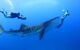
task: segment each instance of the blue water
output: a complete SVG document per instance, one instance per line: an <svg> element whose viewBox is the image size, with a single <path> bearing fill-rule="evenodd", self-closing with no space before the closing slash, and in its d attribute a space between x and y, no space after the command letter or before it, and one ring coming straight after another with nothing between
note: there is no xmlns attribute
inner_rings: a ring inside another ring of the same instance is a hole
<svg viewBox="0 0 80 50"><path fill-rule="evenodd" d="M68 9L70 14L70 16L68 16L64 22L64 23L61 28L57 29L53 29L53 28L46 32L42 40L39 40L39 35L29 35L29 36L27 35L26 37L22 37L14 35L10 35L7 33L1 33L0 38L0 50L80 50L80 6L79 4L80 0L0 0L0 10L1 10L5 9L4 10L9 12L12 11L17 11L21 13L22 14L27 17L27 20L21 20L16 18L12 19L5 18L0 12L0 23L4 28L5 30L9 30L10 28L14 29L18 29L22 23L23 23L30 26L36 25L46 21L54 17L62 15L62 10L64 9ZM7 1L11 1L12 2L12 6L9 2Z"/></svg>

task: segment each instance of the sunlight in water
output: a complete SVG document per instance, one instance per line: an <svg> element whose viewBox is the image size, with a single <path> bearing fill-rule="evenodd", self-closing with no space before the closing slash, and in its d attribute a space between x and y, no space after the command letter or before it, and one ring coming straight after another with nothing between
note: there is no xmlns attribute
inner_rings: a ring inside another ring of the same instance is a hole
<svg viewBox="0 0 80 50"><path fill-rule="evenodd" d="M10 11L15 11L15 8L13 3L12 0L6 0L6 1L8 4L10 8Z"/></svg>
<svg viewBox="0 0 80 50"><path fill-rule="evenodd" d="M27 6L31 6L39 4L41 5L43 4L47 4L51 5L49 4L53 5L57 5L58 3L58 1L54 0L32 0L34 1L29 1L26 3L24 4Z"/></svg>

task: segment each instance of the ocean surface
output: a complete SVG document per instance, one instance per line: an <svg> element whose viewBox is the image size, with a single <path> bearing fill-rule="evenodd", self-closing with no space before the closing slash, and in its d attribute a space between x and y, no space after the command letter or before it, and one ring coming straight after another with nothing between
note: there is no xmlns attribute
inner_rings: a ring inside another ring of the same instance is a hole
<svg viewBox="0 0 80 50"><path fill-rule="evenodd" d="M64 24L58 29L51 26L52 28L46 31L43 38L41 39L43 40L39 40L39 33L35 34L32 33L32 35L27 35L24 37L19 36L11 34L5 33L6 32L0 33L0 50L80 50L80 0L0 0L0 11L15 12L19 12L26 17L27 17L27 20L23 20L16 18L10 19L12 18L5 18L1 12L0 15L0 25L5 29L3 30L8 30L12 29L14 30L19 29L21 24L25 24L29 26L32 26L40 24L46 21L55 17L60 16L63 14L62 10L67 10L65 9L69 10L69 12L70 16L69 16L64 20Z"/></svg>

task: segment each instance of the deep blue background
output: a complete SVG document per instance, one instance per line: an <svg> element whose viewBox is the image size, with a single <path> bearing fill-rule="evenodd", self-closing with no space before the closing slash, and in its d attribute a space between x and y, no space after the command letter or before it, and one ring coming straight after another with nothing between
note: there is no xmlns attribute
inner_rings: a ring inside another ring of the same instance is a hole
<svg viewBox="0 0 80 50"><path fill-rule="evenodd" d="M11 0L13 4L13 7L11 7L7 1L9 0L0 0L0 10L1 10L5 9L4 10L9 12L11 11L15 11L13 10L17 11L22 12L20 13L27 17L27 20L21 20L16 18L14 19L10 19L4 18L4 17L0 12L0 24L6 29L4 30L9 30L10 28L14 29L18 29L19 28L21 23L23 23L30 26L39 24L52 18L58 16L62 15L62 11L60 10L67 9L68 9L70 13L70 17L69 15L64 22L63 26L59 29L53 29L53 28L45 33L44 38L41 40L39 40L39 35L32 35L24 37L17 36L13 35L10 35L6 33L1 33L0 38L0 50L80 50L80 4L79 6L80 0ZM14 9L11 9L12 8Z"/></svg>

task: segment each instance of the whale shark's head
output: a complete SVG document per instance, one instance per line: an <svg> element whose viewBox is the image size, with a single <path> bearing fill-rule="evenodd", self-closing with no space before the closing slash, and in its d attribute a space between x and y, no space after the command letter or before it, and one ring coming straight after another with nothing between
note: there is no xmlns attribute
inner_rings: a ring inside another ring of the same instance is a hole
<svg viewBox="0 0 80 50"><path fill-rule="evenodd" d="M0 33L1 35L4 31L4 30L0 24Z"/></svg>

